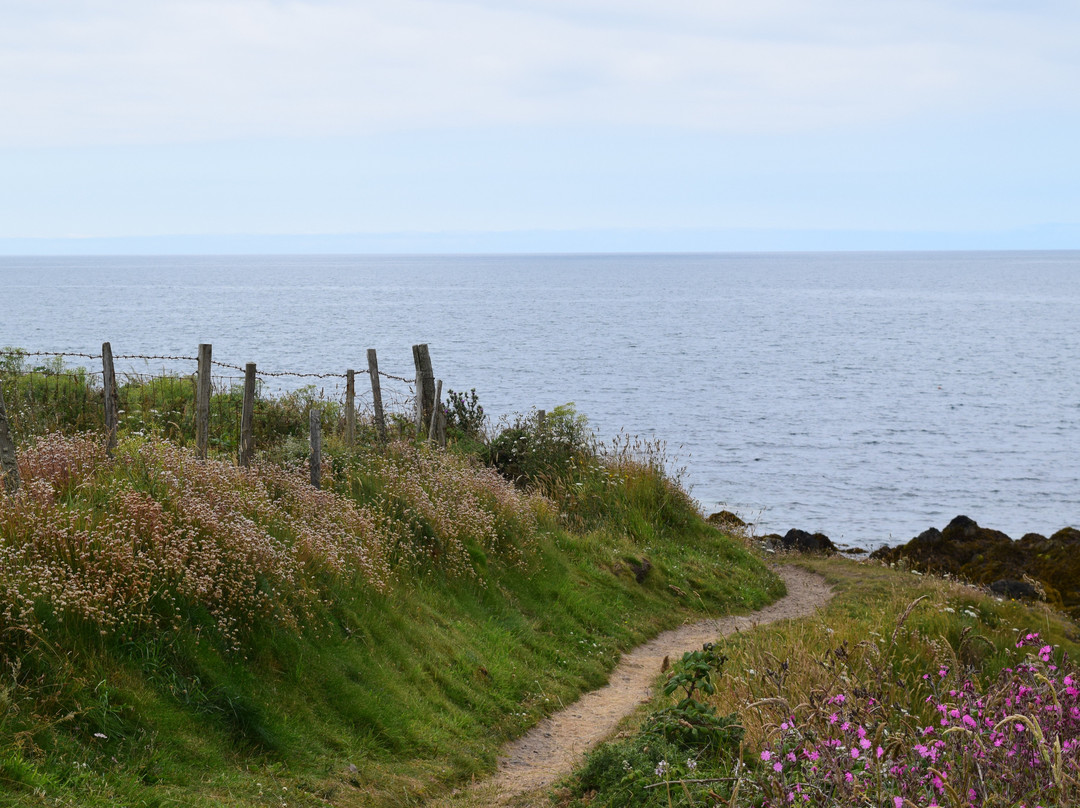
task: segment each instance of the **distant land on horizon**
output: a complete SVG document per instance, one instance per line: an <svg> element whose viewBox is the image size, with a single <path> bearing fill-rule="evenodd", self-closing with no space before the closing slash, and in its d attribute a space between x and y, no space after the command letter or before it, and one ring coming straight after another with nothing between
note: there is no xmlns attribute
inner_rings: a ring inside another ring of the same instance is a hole
<svg viewBox="0 0 1080 808"><path fill-rule="evenodd" d="M970 232L720 229L653 230L645 229L521 230L498 232L420 232L321 234L189 234L141 236L28 238L0 237L0 256L98 255L297 254L640 253L892 251L947 251L1080 250L1080 224L1052 224L1006 231Z"/></svg>

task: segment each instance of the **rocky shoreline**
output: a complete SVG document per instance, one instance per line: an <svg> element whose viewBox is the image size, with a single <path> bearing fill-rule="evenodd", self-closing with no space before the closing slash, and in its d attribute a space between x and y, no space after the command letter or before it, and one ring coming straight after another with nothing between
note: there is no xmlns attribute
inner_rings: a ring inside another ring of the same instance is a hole
<svg viewBox="0 0 1080 808"><path fill-rule="evenodd" d="M891 564L905 564L914 570L945 575L987 586L997 594L1016 599L1040 599L1067 612L1073 619L1080 619L1080 530L1068 526L1048 537L1033 533L1026 534L1017 541L1002 532L982 527L966 516L957 516L942 530L931 528L902 546L881 548L870 555L871 559Z"/></svg>
<svg viewBox="0 0 1080 808"><path fill-rule="evenodd" d="M966 516L957 516L943 529L930 528L904 544L893 547L884 546L869 555L870 560L890 565L903 566L915 571L946 576L986 587L1000 596L1015 599L1042 600L1064 611L1075 620L1080 620L1080 530L1069 526L1047 537L1032 532L1015 541L1004 532L982 527ZM839 548L824 534L793 529L784 534L766 534L755 539L767 551L824 554L842 553L851 555L866 552L857 548ZM722 528L748 528L735 514L723 511L709 517L708 521Z"/></svg>

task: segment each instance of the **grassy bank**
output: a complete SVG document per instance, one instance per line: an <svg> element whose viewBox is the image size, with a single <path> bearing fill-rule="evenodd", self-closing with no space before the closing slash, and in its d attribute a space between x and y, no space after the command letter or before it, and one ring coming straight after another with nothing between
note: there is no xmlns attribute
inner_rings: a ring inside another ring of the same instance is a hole
<svg viewBox="0 0 1080 808"><path fill-rule="evenodd" d="M48 434L20 446L21 488L16 497L0 497L0 805L253 806L412 805L492 768L500 744L603 680L621 651L691 616L753 608L779 595L779 583L744 549L702 522L684 491L665 474L654 448L625 443L605 451L590 444L581 419L567 411L544 420L523 417L500 443L458 429L458 450L440 451L406 441L366 448L327 445L321 492L311 487L286 434L249 470L240 470L228 456L203 462L164 435L127 435L109 459L99 436Z"/></svg>
<svg viewBox="0 0 1080 808"><path fill-rule="evenodd" d="M935 806L1071 806L1080 802L1080 676L1074 662L1080 649L1078 626L1054 610L1008 602L955 583L870 564L830 559L803 563L826 576L838 594L820 616L739 634L675 667L668 696L637 717L621 736L598 750L570 782L552 798L538 798L537 804L612 806L888 806L892 808ZM690 721L672 732L671 715ZM688 697L687 683L699 686Z"/></svg>

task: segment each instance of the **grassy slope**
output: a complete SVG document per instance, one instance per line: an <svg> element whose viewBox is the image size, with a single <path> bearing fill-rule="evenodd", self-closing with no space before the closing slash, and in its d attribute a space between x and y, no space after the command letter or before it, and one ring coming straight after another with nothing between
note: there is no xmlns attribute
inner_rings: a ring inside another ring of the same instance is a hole
<svg viewBox="0 0 1080 808"><path fill-rule="evenodd" d="M249 636L242 653L227 653L187 625L166 635L107 636L58 628L55 636L37 636L23 671L4 671L0 693L0 805L248 806L411 805L493 767L498 747L550 711L603 682L621 651L693 615L754 608L780 595L780 583L742 548L689 514L630 490L642 480L626 478L595 496L593 507L602 512L606 495L618 517L573 534L542 518L523 565L475 553L476 577L446 575L437 568L402 577L383 593L364 585L337 588L303 631L267 626ZM640 584L628 565L648 556L654 567Z"/></svg>
<svg viewBox="0 0 1080 808"><path fill-rule="evenodd" d="M708 700L721 716L736 712L745 730L743 763L760 768L759 751L776 743L792 709L809 722L816 710L839 711L838 706L821 706L824 695L855 691L862 686L910 712L914 725L938 724L934 705L942 690L970 676L988 684L1025 652L1015 650L1016 637L1038 631L1041 643L1051 644L1074 660L1080 657L1080 629L1064 615L1046 606L1008 602L955 582L838 558L794 561L823 575L835 589L835 597L820 615L736 635L723 642L724 663L715 695ZM631 791L615 784L595 794L578 779L585 768L556 793L561 806L694 805L679 787ZM700 805L701 794L713 788L725 805L729 803L736 749L719 755L704 754L696 772L674 771L667 777L731 777L701 787L695 798ZM648 738L641 734L647 711L640 712L602 754L620 761L648 747ZM758 805L762 797L746 787L733 805ZM520 805L550 805L551 797L535 793ZM653 709L673 702L659 696ZM646 780L659 781L647 765ZM944 668L950 671L947 683L938 676ZM884 685L874 672L884 670Z"/></svg>

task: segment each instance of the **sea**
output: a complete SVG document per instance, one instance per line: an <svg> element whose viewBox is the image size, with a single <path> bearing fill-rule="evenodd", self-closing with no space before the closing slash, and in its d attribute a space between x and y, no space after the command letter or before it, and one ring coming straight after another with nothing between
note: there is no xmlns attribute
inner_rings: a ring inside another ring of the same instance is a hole
<svg viewBox="0 0 1080 808"><path fill-rule="evenodd" d="M366 349L376 347L382 372L413 377L412 345L428 343L436 377L456 392L475 389L494 426L520 413L572 403L604 441L623 434L666 442L672 473L679 471L704 512L736 511L760 534L797 528L826 534L839 544L870 549L907 540L960 514L1015 537L1080 525L1080 251L992 252L341 256L0 257L0 344L34 351L97 354L105 340L120 355L195 356L198 343L212 342L215 360L272 371L329 375L266 377L271 389L316 384L327 395L339 395L346 368L366 369ZM133 372L193 371L190 361L124 360ZM401 402L408 385L388 379ZM73 357L69 363L93 366L95 361Z"/></svg>

